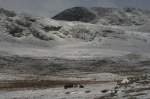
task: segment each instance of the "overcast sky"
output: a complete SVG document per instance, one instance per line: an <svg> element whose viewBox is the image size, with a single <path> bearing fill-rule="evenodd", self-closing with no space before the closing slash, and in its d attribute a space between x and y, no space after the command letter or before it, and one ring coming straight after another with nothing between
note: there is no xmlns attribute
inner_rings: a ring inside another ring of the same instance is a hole
<svg viewBox="0 0 150 99"><path fill-rule="evenodd" d="M17 11L18 12L25 12L36 15L47 16L53 16L58 13L65 9L76 6L85 6L89 7L94 6L111 7L135 7L147 9L150 9L150 0L0 0L0 7L1 7Z"/></svg>

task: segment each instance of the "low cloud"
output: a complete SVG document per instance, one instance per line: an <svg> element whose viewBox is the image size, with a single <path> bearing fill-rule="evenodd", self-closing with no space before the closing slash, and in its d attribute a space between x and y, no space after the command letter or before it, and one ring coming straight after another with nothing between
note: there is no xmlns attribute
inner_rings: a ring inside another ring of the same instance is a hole
<svg viewBox="0 0 150 99"><path fill-rule="evenodd" d="M94 6L111 7L118 7L131 6L136 7L149 8L150 0L0 0L0 7L1 7L17 11L18 12L25 12L36 15L47 16L53 16L58 13L65 9L76 6L83 6L90 7Z"/></svg>

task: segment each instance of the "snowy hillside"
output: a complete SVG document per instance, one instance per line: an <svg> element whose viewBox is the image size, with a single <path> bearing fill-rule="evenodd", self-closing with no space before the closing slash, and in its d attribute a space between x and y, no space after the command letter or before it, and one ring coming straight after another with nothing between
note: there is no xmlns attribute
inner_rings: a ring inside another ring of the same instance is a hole
<svg viewBox="0 0 150 99"><path fill-rule="evenodd" d="M14 68L16 72L20 72L21 68L26 68L24 72L26 72L29 70L37 72L40 70L33 66L38 64L36 58L43 59L40 63L42 65L38 66L44 70L40 72L46 73L50 71L57 71L56 67L51 66L51 58L58 58L62 59L68 59L73 60L65 66L66 62L64 61L61 63L62 67L58 67L58 70L62 68L74 69L78 71L79 67L83 67L83 71L90 71L84 68L90 67L91 62L84 62L84 66L80 60L86 60L84 61L92 60L103 60L107 61L106 64L110 65L108 60L115 62L115 66L116 65L120 64L120 59L125 63L121 65L129 64L133 66L133 63L138 63L142 61L148 60L150 56L150 36L148 31L144 31L148 23L139 24L135 24L131 26L132 22L130 21L136 18L128 17L131 24L125 24L129 26L116 25L110 24L111 25L97 24L87 23L76 21L60 21L45 17L34 17L30 15L24 14L15 14L14 12L5 10L6 9L0 9L0 50L1 60L4 66L9 63L10 57L15 59L13 61L17 60L21 61L22 67L19 66L20 62L15 64L11 63L9 65L15 65ZM124 14L131 13L131 15L135 14L139 18L135 21L140 21L140 17L143 19L149 20L148 16L148 12L141 16L139 14L146 12L145 10L129 9L124 10L105 8L91 8L98 12L100 17L101 11L106 13L101 16L100 20L106 18L110 17L111 18L116 17L116 13L120 13ZM100 70L94 66L92 71L98 70L97 72L101 72L110 70ZM34 57L35 59L35 63L27 63ZM44 67L48 65L49 70L47 72ZM50 58L49 63L44 60L47 59ZM126 17L120 17L124 20L127 20ZM7 56L6 61L2 58ZM95 61L91 64L97 64L97 62ZM8 67L5 67L5 68L7 72ZM29 59L23 58L25 57L29 57ZM84 11L85 8L81 10L79 11ZM59 63L56 62L56 65L59 65ZM105 61L104 64L102 62L101 66L105 64ZM70 68L70 65L73 66L73 68ZM8 65L9 68L12 68L11 66ZM118 17L121 14L117 14ZM78 61L72 61L77 59ZM150 71L143 68L141 68L145 70ZM115 70L111 72L116 72Z"/></svg>
<svg viewBox="0 0 150 99"><path fill-rule="evenodd" d="M0 9L0 81L0 89L4 89L23 88L41 88L58 87L60 88L34 90L20 91L0 91L0 99L48 99L52 97L56 99L112 99L113 96L116 99L129 99L130 96L136 96L140 99L147 99L150 95L149 90L149 76L147 76L150 72L150 31L149 27L150 23L150 12L145 10L130 8L119 9L113 8L102 8L98 7L92 8L75 7L75 8L68 9L52 18L44 17L37 17L26 14L17 14L14 12L3 9ZM135 77L130 78L131 82L125 86L117 85L119 80L123 80L123 78L131 75ZM77 88L64 89L63 86L69 83L70 84L85 84L79 87L86 87L81 89ZM143 91L145 95L141 98L141 95ZM133 92L137 90L139 90L133 94Z"/></svg>

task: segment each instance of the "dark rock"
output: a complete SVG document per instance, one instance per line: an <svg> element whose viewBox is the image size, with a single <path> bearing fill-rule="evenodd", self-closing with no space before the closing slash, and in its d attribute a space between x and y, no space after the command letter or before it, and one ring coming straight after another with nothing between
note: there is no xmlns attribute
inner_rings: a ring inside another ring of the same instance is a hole
<svg viewBox="0 0 150 99"><path fill-rule="evenodd" d="M70 94L70 92L65 92L65 94Z"/></svg>
<svg viewBox="0 0 150 99"><path fill-rule="evenodd" d="M63 27L61 26L44 26L43 29L45 32L54 31L58 31Z"/></svg>
<svg viewBox="0 0 150 99"><path fill-rule="evenodd" d="M18 37L22 37L22 35L23 29L20 27L13 24L13 25L6 27L8 28L8 32L13 36Z"/></svg>
<svg viewBox="0 0 150 99"><path fill-rule="evenodd" d="M90 93L91 91L90 90L86 90L85 93Z"/></svg>
<svg viewBox="0 0 150 99"><path fill-rule="evenodd" d="M100 92L105 93L109 91L110 90L105 89Z"/></svg>

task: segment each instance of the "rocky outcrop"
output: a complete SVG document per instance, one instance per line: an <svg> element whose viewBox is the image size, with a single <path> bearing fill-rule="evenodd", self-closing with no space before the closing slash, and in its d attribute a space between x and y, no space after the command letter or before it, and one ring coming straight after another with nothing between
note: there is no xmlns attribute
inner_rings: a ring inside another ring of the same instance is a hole
<svg viewBox="0 0 150 99"><path fill-rule="evenodd" d="M2 8L0 8L0 14L1 14L5 15L9 17L13 17L17 15L16 14L15 12L6 10Z"/></svg>

